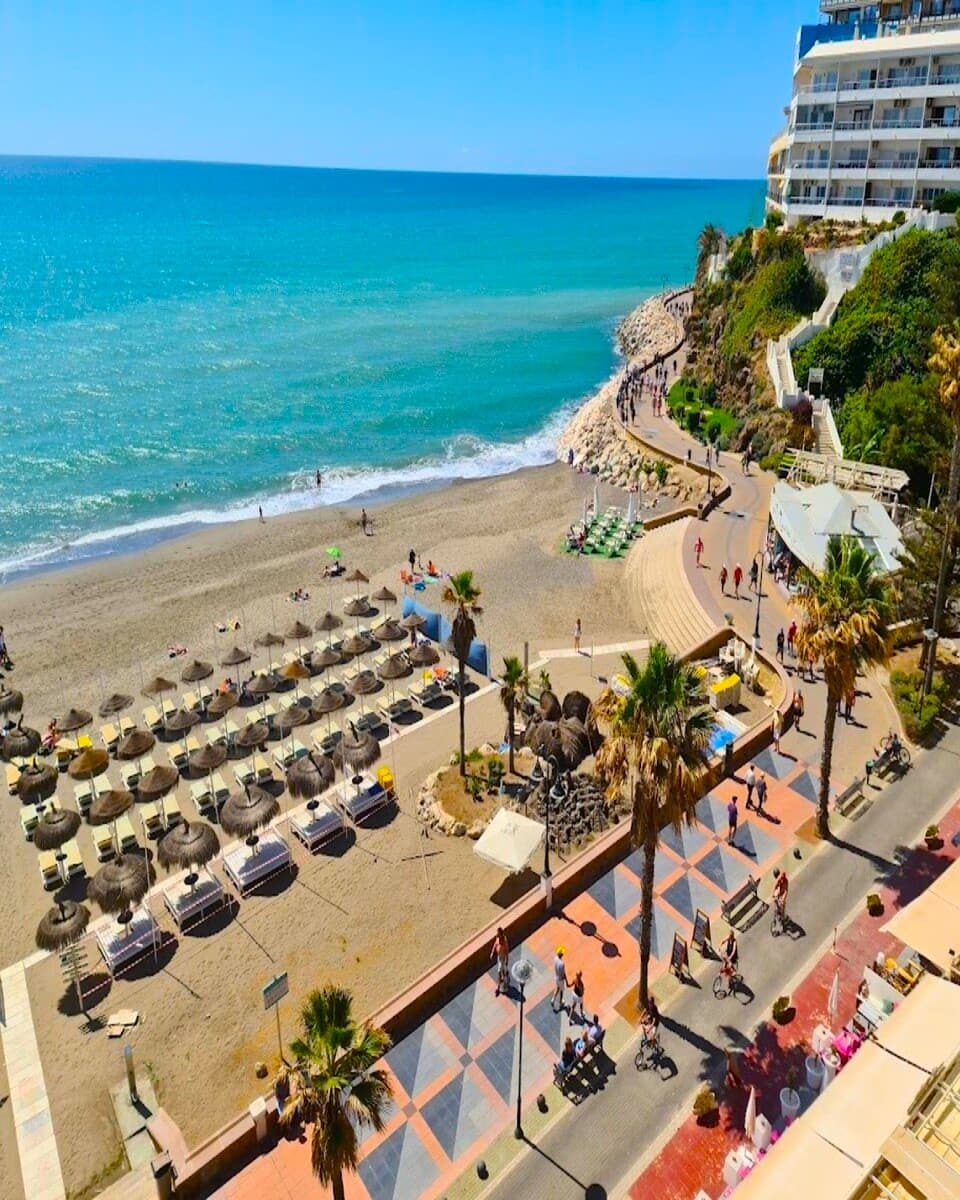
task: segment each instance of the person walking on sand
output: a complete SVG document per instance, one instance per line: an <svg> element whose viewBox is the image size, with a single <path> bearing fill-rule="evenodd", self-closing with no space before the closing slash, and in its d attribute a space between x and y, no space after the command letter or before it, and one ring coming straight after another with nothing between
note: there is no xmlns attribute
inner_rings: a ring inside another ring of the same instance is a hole
<svg viewBox="0 0 960 1200"><path fill-rule="evenodd" d="M726 564L722 565L719 573L719 577L722 595L725 595L725 589L728 577L728 574Z"/></svg>
<svg viewBox="0 0 960 1200"><path fill-rule="evenodd" d="M774 709L772 720L772 733L774 749L776 753L780 753L780 739L782 731L782 718L779 709Z"/></svg>
<svg viewBox="0 0 960 1200"><path fill-rule="evenodd" d="M735 598L739 599L740 584L742 583L743 571L741 566L738 562L734 570L734 584Z"/></svg>
<svg viewBox="0 0 960 1200"><path fill-rule="evenodd" d="M727 806L728 818L728 831L727 844L733 844L738 825L739 814L737 797L733 795Z"/></svg>
<svg viewBox="0 0 960 1200"><path fill-rule="evenodd" d="M581 651L582 627L581 619L579 616L576 620L573 637L574 648L575 652L579 655Z"/></svg>
<svg viewBox="0 0 960 1200"><path fill-rule="evenodd" d="M508 969L509 959L509 944L505 932L502 927L498 927L491 951L491 957L496 959L498 975L497 984L495 995L499 996L501 992L506 993L509 985Z"/></svg>
<svg viewBox="0 0 960 1200"><path fill-rule="evenodd" d="M578 1010L581 1023L585 1023L584 1004L584 984L582 976L582 971L578 970L572 983L573 999L571 1003L570 1014L571 1019Z"/></svg>
<svg viewBox="0 0 960 1200"><path fill-rule="evenodd" d="M699 568L702 565L701 560L704 549L704 544L702 538L698 536L694 547L696 558L696 563Z"/></svg>
<svg viewBox="0 0 960 1200"><path fill-rule="evenodd" d="M264 513L263 512L262 505L258 505L258 518L260 523L265 523Z"/></svg>
<svg viewBox="0 0 960 1200"><path fill-rule="evenodd" d="M745 781L747 790L745 807L749 810L753 807L752 798L754 789L756 785L756 772L752 762L748 767L745 776Z"/></svg>
<svg viewBox="0 0 960 1200"><path fill-rule="evenodd" d="M785 636L783 628L781 627L778 632L776 642L776 657L783 665L784 659L784 652Z"/></svg>
<svg viewBox="0 0 960 1200"><path fill-rule="evenodd" d="M797 732L801 732L800 725L801 719L804 713L804 701L802 693L798 688L794 696L792 707L794 718L794 722Z"/></svg>
<svg viewBox="0 0 960 1200"><path fill-rule="evenodd" d="M566 974L565 959L565 948L561 946L557 948L553 966L555 985L551 998L551 1007L554 1012L562 1011L564 1007L564 988L570 984Z"/></svg>
<svg viewBox="0 0 960 1200"><path fill-rule="evenodd" d="M362 508L360 521L361 531L365 536L368 532L368 526L369 522L367 513L365 508Z"/></svg>

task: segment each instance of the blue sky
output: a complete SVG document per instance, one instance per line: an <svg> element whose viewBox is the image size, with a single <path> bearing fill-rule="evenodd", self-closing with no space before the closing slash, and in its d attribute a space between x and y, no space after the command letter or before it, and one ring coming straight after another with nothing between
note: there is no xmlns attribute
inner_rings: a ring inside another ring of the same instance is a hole
<svg viewBox="0 0 960 1200"><path fill-rule="evenodd" d="M172 0L0 0L0 153L169 158L375 168L610 175L758 178L764 173L766 144L782 123L782 106L788 101L795 28L817 19L817 0L571 0L554 3L490 0L368 2Z"/></svg>

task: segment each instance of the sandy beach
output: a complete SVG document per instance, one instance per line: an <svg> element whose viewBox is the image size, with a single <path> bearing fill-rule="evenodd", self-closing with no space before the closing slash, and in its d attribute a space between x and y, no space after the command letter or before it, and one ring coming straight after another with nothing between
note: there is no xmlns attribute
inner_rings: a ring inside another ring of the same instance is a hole
<svg viewBox="0 0 960 1200"><path fill-rule="evenodd" d="M373 536L361 534L358 510L322 509L273 520L221 526L165 543L138 555L36 576L1 590L0 609L16 664L11 680L25 695L25 722L42 729L50 716L71 704L96 710L103 689L134 694L134 715L150 701L140 697L140 673L177 675L182 662L167 659L167 644L181 641L193 656L218 659L236 637L243 645L273 626L283 631L299 615L314 622L329 604L321 577L326 545L339 544L347 569L361 567L376 587L401 591L399 572L411 547L447 571L472 568L484 592L480 630L498 663L505 654L568 642L579 615L586 640L621 641L639 636L622 589L623 564L561 554L564 532L593 494L593 478L557 465L449 487L371 509ZM275 1028L264 1016L258 990L277 970L290 969L292 999L331 977L353 989L361 1013L372 1011L516 898L503 892L504 877L475 859L469 840L432 837L423 857L420 827L413 819L416 788L427 773L448 760L457 738L453 707L424 729L397 740L394 762L400 789L400 811L382 827L365 829L347 851L312 857L296 852L297 879L244 901L235 916L178 939L155 972L152 960L111 986L90 949L98 1016L126 1006L144 1014L131 1040L191 1145L239 1111L260 1088L251 1064L276 1055ZM106 1089L121 1077L120 1042L84 1032L53 957L26 974L68 1191L82 1193L117 1157L119 1148ZM39 884L35 850L23 837L12 798L3 806L0 866L7 884L0 896L0 960L6 965L33 952L36 922L52 901ZM503 717L495 689L469 704L469 743L502 737ZM21 1190L9 1108L0 1111L0 1194L17 1197ZM239 634L215 636L214 623L237 615L244 623ZM79 834L89 875L97 869L88 829ZM624 492L601 484L601 504L624 503ZM284 598L298 586L312 593L303 610ZM63 806L74 806L70 782L64 775L59 793ZM343 583L334 588L333 607L341 609Z"/></svg>

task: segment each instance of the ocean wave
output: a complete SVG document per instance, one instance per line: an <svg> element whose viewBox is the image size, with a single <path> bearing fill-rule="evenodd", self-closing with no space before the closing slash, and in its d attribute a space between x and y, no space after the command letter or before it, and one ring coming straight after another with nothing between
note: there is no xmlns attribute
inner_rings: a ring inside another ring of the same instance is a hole
<svg viewBox="0 0 960 1200"><path fill-rule="evenodd" d="M126 547L139 548L184 530L256 518L260 505L268 517L351 503L374 503L460 479L477 479L504 475L526 467L544 465L555 460L557 439L577 404L567 405L556 412L539 430L516 442L490 442L472 435L462 435L448 441L443 454L395 467L333 469L324 473L322 490L316 490L314 470L307 468L290 475L280 489L268 495L250 497L219 508L205 507L175 512L77 536L68 542L28 547L15 556L0 561L0 579L45 568L105 557Z"/></svg>

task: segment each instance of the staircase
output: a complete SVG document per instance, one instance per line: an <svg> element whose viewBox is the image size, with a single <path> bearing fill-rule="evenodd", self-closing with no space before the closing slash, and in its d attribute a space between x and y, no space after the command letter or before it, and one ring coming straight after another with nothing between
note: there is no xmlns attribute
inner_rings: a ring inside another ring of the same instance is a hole
<svg viewBox="0 0 960 1200"><path fill-rule="evenodd" d="M696 597L689 581L683 557L685 535L693 519L688 517L670 523L647 533L634 544L626 560L626 574L631 610L640 629L653 640L662 640L674 654L684 654L703 642L715 632L716 626L704 611Z"/></svg>

